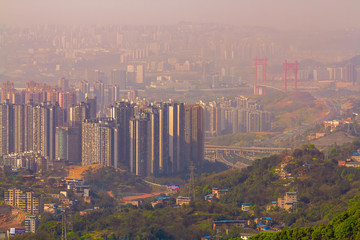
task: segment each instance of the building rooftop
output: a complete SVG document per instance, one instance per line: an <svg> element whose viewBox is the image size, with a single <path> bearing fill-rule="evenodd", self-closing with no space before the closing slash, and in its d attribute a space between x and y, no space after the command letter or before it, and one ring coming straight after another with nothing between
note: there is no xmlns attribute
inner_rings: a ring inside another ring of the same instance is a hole
<svg viewBox="0 0 360 240"><path fill-rule="evenodd" d="M172 197L168 196L160 196L155 199L159 200L169 199Z"/></svg>
<svg viewBox="0 0 360 240"><path fill-rule="evenodd" d="M236 220L219 220L217 221L213 221L213 223L232 223Z"/></svg>

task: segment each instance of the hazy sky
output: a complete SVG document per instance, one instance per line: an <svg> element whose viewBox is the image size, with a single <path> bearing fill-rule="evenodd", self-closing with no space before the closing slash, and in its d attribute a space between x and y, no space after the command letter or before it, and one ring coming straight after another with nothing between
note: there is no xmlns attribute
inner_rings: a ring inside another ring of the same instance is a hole
<svg viewBox="0 0 360 240"><path fill-rule="evenodd" d="M42 23L75 24L111 23L118 24L171 24L183 21L225 23L240 25L253 25L279 28L295 26L303 29L308 28L337 28L360 27L360 0L0 0L0 24L22 25Z"/></svg>

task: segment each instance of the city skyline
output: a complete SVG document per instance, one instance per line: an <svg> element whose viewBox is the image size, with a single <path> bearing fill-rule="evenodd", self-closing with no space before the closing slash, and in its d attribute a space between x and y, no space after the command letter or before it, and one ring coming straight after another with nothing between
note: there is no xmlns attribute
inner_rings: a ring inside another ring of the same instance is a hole
<svg viewBox="0 0 360 240"><path fill-rule="evenodd" d="M138 0L132 1L127 0L117 1L110 0L105 2L97 0L86 1L82 0L72 1L46 1L42 0L26 1L21 0L13 1L0 0L0 24L11 25L50 24L106 24L151 25L155 24L162 25L173 24L183 21L187 21L203 23L207 22L248 26L271 27L277 29L320 30L335 30L360 27L359 18L357 11L360 6L360 2L353 0L340 2L334 0L326 1L290 1L280 0L268 1L262 0L250 1L246 0L236 1L232 0L220 1L213 0L209 1L200 0L194 1L182 1L178 0L170 1L157 0L151 1Z"/></svg>

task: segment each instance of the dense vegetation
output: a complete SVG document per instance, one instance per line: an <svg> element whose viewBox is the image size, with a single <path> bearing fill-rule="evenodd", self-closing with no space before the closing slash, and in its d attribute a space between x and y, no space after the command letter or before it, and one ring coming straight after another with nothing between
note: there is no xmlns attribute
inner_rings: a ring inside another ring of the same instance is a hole
<svg viewBox="0 0 360 240"><path fill-rule="evenodd" d="M119 204L118 200L111 198L104 192L115 189L131 189L124 187L135 181L135 185L143 186L135 178L129 180L114 170L101 169L94 173L90 172L85 174L85 180L95 188L93 194L98 204L102 203L101 208L82 216L78 213L71 214L71 230L68 234L68 239L198 239L202 236L215 234L211 226L212 221L217 220L242 218L251 219L257 217L270 216L273 220L272 226L286 226L283 231L275 234L262 234L253 238L258 239L307 239L311 237L315 239L354 239L358 238L360 206L358 197L360 188L360 169L337 166L337 160L343 160L349 157L352 152L360 148L360 140L340 147L336 146L325 151L321 152L312 145L304 145L290 153L284 153L255 161L253 165L245 169L230 170L216 174L204 174L196 180L196 198L189 206L175 208L172 204L174 199L168 204L152 207L150 203L153 199L149 199L140 207ZM61 234L61 222L54 216L46 216L36 234L26 234L15 239L59 239ZM278 208L267 210L266 206L289 191L297 191L299 202L290 212ZM204 196L209 193L213 187L227 188L230 192L218 201L212 202L204 201ZM237 235L245 229L235 228L227 235L218 235L218 239L229 239ZM241 212L241 206L243 202L251 203L251 212ZM287 177L281 177L280 168ZM181 195L187 194L184 190Z"/></svg>
<svg viewBox="0 0 360 240"><path fill-rule="evenodd" d="M347 239L351 240L360 239L360 200L358 196L350 201L351 205L352 204L346 212L339 215L333 219L326 225L320 225L312 227L296 228L287 228L281 232L275 233L262 233L252 237L251 240L270 240L295 239L293 240L302 239L315 239L320 240L343 239ZM235 240L241 238L232 238Z"/></svg>
<svg viewBox="0 0 360 240"><path fill-rule="evenodd" d="M360 170L355 168L337 167L337 160L343 160L349 157L352 152L360 147L360 142L356 141L341 147L334 147L328 150L327 157L312 145L305 145L300 148L295 150L291 155L285 154L270 157L255 161L253 165L247 168L246 171L238 170L232 170L226 173L222 173L201 179L198 185L200 189L210 189L210 187L229 188L229 193L220 201L237 207L241 207L241 203L247 202L252 204L256 213L265 216L270 216L278 222L282 222L289 226L301 226L327 222L335 215L346 210L347 203L354 195L359 194L360 180ZM298 191L299 202L295 211L289 213L282 211L266 211L266 205L283 195L289 191ZM276 168L280 168L280 162L288 162L284 170L288 173L292 173L290 178L282 179L276 171Z"/></svg>

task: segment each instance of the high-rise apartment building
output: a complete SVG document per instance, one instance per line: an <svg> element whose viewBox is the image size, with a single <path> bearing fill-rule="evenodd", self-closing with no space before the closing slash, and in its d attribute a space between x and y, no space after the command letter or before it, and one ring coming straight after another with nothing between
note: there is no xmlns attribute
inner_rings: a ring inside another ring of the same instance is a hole
<svg viewBox="0 0 360 240"><path fill-rule="evenodd" d="M108 89L109 93L108 99L108 103L112 103L111 104L116 102L120 100L120 97L119 86L115 84L111 84L113 85L110 85Z"/></svg>
<svg viewBox="0 0 360 240"><path fill-rule="evenodd" d="M90 92L90 84L87 80L83 80L79 82L79 101L84 101L85 97L88 96L89 96Z"/></svg>
<svg viewBox="0 0 360 240"><path fill-rule="evenodd" d="M136 68L136 82L137 84L141 84L144 83L144 77L145 73L144 66L142 65L137 65Z"/></svg>
<svg viewBox="0 0 360 240"><path fill-rule="evenodd" d="M148 133L148 125L149 119L146 113L140 113L142 114L135 115L133 119L131 119L129 124L130 130L130 171L138 175L147 176L147 169L149 164L148 160L148 154L149 148L147 139Z"/></svg>
<svg viewBox="0 0 360 240"><path fill-rule="evenodd" d="M207 105L202 103L204 110L204 121L205 133L210 136L232 133L233 134L244 132L262 132L269 131L271 127L272 116L269 112L263 111L263 107L257 101L241 96L237 96L234 101L224 98L219 99L216 101L211 102Z"/></svg>
<svg viewBox="0 0 360 240"><path fill-rule="evenodd" d="M0 105L0 153L1 155L8 154L14 151L14 120L13 109L13 105L9 103L9 100L5 100L5 102L1 104Z"/></svg>
<svg viewBox="0 0 360 240"><path fill-rule="evenodd" d="M59 95L59 104L61 108L66 109L70 108L71 106L76 105L76 93L73 91L67 91L65 92L60 92Z"/></svg>
<svg viewBox="0 0 360 240"><path fill-rule="evenodd" d="M101 164L105 166L114 166L114 162L118 156L116 147L118 142L117 135L117 130L114 126L112 119L107 118L105 119L101 119L85 120L82 124L82 165L86 166L94 164Z"/></svg>
<svg viewBox="0 0 360 240"><path fill-rule="evenodd" d="M355 65L352 63L350 62L346 64L344 68L345 70L345 82L350 82L354 84L355 84L356 80L356 72Z"/></svg>
<svg viewBox="0 0 360 240"><path fill-rule="evenodd" d="M95 82L94 91L96 98L97 102L97 109L100 111L102 111L105 103L105 86L103 81L99 80Z"/></svg>
<svg viewBox="0 0 360 240"><path fill-rule="evenodd" d="M184 116L185 120L184 135L184 140L185 144L184 149L185 157L184 155L184 160L187 164L191 163L197 166L201 165L203 160L204 142L203 135L204 137L203 120L203 108L199 105L186 105L184 109L185 114Z"/></svg>
<svg viewBox="0 0 360 240"><path fill-rule="evenodd" d="M118 148L119 156L118 163L128 168L131 166L129 161L130 157L130 135L129 128L130 130L129 121L133 116L134 112L133 105L128 102L119 102L114 105L110 107L110 117L115 120L117 126L118 132L117 131L118 137Z"/></svg>
<svg viewBox="0 0 360 240"><path fill-rule="evenodd" d="M55 149L56 159L63 159L67 160L72 163L81 163L81 126L77 125L78 126L66 126L56 127Z"/></svg>
<svg viewBox="0 0 360 240"><path fill-rule="evenodd" d="M85 102L87 105L88 109L88 113L87 117L88 119L92 119L96 118L97 114L97 98L96 96L92 98L87 97L85 98Z"/></svg>
<svg viewBox="0 0 360 240"><path fill-rule="evenodd" d="M147 152L148 153L147 158L147 167L146 171L147 175L157 176L159 173L159 116L158 109L154 107L149 107L145 110L148 115L147 130L147 143L148 147Z"/></svg>
<svg viewBox="0 0 360 240"><path fill-rule="evenodd" d="M62 126L63 122L63 110L57 105L51 105L43 104L39 105L32 106L32 116L28 116L27 122L31 125L32 122L32 131L27 131L25 134L29 135L24 137L30 137L32 141L32 146L28 146L29 150L41 152L42 156L47 156L51 160L55 159L55 132L57 126Z"/></svg>
<svg viewBox="0 0 360 240"><path fill-rule="evenodd" d="M81 125L81 124L84 120L89 118L90 112L90 106L89 104L84 102L80 102L80 103L76 105L69 108L67 116L68 116L68 122L73 125Z"/></svg>
<svg viewBox="0 0 360 240"><path fill-rule="evenodd" d="M172 103L167 106L168 108L168 138L169 144L168 142L169 152L169 161L168 172L177 172L182 170L183 156L183 152L180 150L183 149L184 135L184 104Z"/></svg>
<svg viewBox="0 0 360 240"><path fill-rule="evenodd" d="M63 92L69 91L69 80L63 77L61 78L59 78L58 81L58 86L60 90L61 88L61 91L65 91Z"/></svg>
<svg viewBox="0 0 360 240"><path fill-rule="evenodd" d="M127 65L126 78L126 85L127 87L132 86L134 86L136 82L136 70L134 65Z"/></svg>
<svg viewBox="0 0 360 240"><path fill-rule="evenodd" d="M21 210L26 212L32 215L36 215L40 214L43 210L43 205L42 196L38 196L33 193L35 192L23 192L23 191L19 189L13 188L14 189L9 189L5 191L4 196L5 204L10 205Z"/></svg>
<svg viewBox="0 0 360 240"><path fill-rule="evenodd" d="M167 104L158 104L159 120L159 172L160 174L167 173L169 170L169 146L168 125L168 111Z"/></svg>

